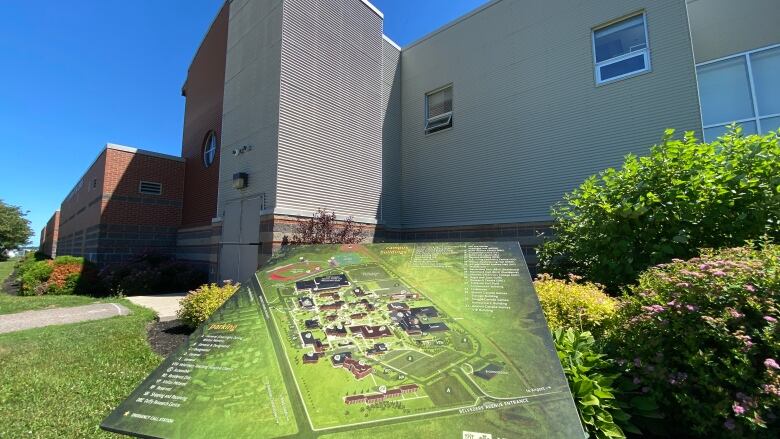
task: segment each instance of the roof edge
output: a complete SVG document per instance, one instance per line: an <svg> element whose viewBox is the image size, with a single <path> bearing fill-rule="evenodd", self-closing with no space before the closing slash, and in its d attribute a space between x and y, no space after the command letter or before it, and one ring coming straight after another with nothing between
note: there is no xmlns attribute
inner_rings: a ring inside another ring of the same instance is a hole
<svg viewBox="0 0 780 439"><path fill-rule="evenodd" d="M114 150L149 156L181 162L185 162L185 159L181 157L150 151L128 146L111 143L107 143L105 146L105 150Z"/></svg>
<svg viewBox="0 0 780 439"><path fill-rule="evenodd" d="M385 34L382 35L382 36L384 40L394 47L400 51L402 50L402 48Z"/></svg>
<svg viewBox="0 0 780 439"><path fill-rule="evenodd" d="M361 0L367 7L377 14L380 18L384 19L384 14L375 6L368 0Z"/></svg>
<svg viewBox="0 0 780 439"><path fill-rule="evenodd" d="M456 18L425 35L417 39L403 47L403 51L409 49L415 46L460 23L470 18L499 3L504 0L491 0L475 9L457 18Z"/></svg>

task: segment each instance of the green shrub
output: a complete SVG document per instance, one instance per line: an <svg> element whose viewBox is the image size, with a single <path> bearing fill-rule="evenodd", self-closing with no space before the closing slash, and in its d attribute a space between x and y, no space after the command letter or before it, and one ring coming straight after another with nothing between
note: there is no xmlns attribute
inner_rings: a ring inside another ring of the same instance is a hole
<svg viewBox="0 0 780 439"><path fill-rule="evenodd" d="M79 257L67 256L61 256L51 260L36 260L32 257L29 261L25 260L17 270L20 275L21 284L20 295L57 295L94 294L100 291L100 283L97 276L97 269L93 264Z"/></svg>
<svg viewBox="0 0 780 439"><path fill-rule="evenodd" d="M52 260L42 260L40 261L34 261L25 265L20 278L20 295L26 296L46 294L47 290L46 283L54 269Z"/></svg>
<svg viewBox="0 0 780 439"><path fill-rule="evenodd" d="M640 434L639 429L630 422L631 416L623 409L632 405L621 402L616 398L627 399L627 395L622 394L616 384L617 375L614 366L595 347L595 341L590 332L582 332L569 328L564 330L559 328L553 332L556 349L582 421L590 436L598 438L625 438L625 432ZM636 404L647 410L655 410L651 400L649 404ZM642 410L638 406L634 410Z"/></svg>
<svg viewBox="0 0 780 439"><path fill-rule="evenodd" d="M667 131L661 144L653 147L647 157L628 156L620 170L609 169L589 178L578 188L564 197L564 202L553 208L553 237L539 248L539 259L544 271L560 276L573 273L607 286L610 291L634 282L642 270L655 264L696 256L699 248L718 248L742 245L747 239L758 239L765 234L775 238L780 238L780 147L777 134L741 137L741 129L736 128L713 143L700 143L688 132L682 140L672 140L673 131Z"/></svg>
<svg viewBox="0 0 780 439"><path fill-rule="evenodd" d="M181 301L179 309L177 313L179 319L189 326L194 328L205 321L229 298L238 290L240 284L234 284L229 281L223 286L219 286L215 284L211 284L203 285L194 291L190 291L186 297Z"/></svg>
<svg viewBox="0 0 780 439"><path fill-rule="evenodd" d="M780 245L765 244L756 249L751 246L717 251L704 251L702 256L685 261L679 260L650 269L642 275L622 311L625 315L622 326L611 332L610 346L616 359L621 357L625 373L643 387L648 396L657 400L666 416L664 423L670 435L690 437L728 437L763 438L777 437L780 430L780 346Z"/></svg>
<svg viewBox="0 0 780 439"><path fill-rule="evenodd" d="M618 307L618 301L605 293L600 285L589 283L576 283L576 276L571 276L569 281L555 279L548 275L540 275L533 285L537 293L549 327L553 329L570 327L577 328L582 331L589 331L598 335L607 327L616 314Z"/></svg>
<svg viewBox="0 0 780 439"><path fill-rule="evenodd" d="M107 267L101 271L100 276L112 293L127 295L151 293L176 292L187 291L195 288L207 281L207 275L202 271L196 269L190 265L176 260L169 256L150 253L137 256L133 260Z"/></svg>
<svg viewBox="0 0 780 439"><path fill-rule="evenodd" d="M28 253L16 263L15 268L16 277L21 278L27 270L29 270L36 262L51 259L39 252L33 253Z"/></svg>

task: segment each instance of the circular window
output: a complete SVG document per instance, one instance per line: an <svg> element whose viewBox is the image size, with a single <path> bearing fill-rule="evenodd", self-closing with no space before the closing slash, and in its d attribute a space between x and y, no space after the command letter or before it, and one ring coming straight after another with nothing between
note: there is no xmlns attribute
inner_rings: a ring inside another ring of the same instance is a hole
<svg viewBox="0 0 780 439"><path fill-rule="evenodd" d="M215 132L211 131L207 136L204 146L203 151L203 162L206 168L213 164L216 156L218 146L217 143L217 136Z"/></svg>

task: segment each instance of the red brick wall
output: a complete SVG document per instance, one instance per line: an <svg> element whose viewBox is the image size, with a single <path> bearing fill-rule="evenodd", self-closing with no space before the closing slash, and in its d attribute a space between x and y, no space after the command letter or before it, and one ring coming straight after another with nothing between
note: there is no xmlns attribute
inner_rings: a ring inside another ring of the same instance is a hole
<svg viewBox="0 0 780 439"><path fill-rule="evenodd" d="M50 257L56 257L57 243L59 232L60 211L56 211L49 220L42 232L40 250L41 252Z"/></svg>
<svg viewBox="0 0 780 439"><path fill-rule="evenodd" d="M108 149L103 192L101 223L133 225L153 225L177 227L181 224L181 202L184 191L184 163L171 159L113 149ZM148 195L139 193L139 185L142 180L162 183L162 195Z"/></svg>
<svg viewBox="0 0 780 439"><path fill-rule="evenodd" d="M212 131L216 132L217 139L221 139L221 133L228 23L228 6L227 2L222 8L204 39L189 69L183 93L186 97L182 151L182 156L186 161L185 186L182 223L183 227L208 226L216 213L218 180L219 176L219 150L213 164L206 168L203 161L203 147L208 135Z"/></svg>
<svg viewBox="0 0 780 439"><path fill-rule="evenodd" d="M100 221L101 213L102 188L106 158L106 150L104 150L81 178L77 181L72 190L62 203L60 209L60 219L57 254L64 255L87 256L94 248L93 242L87 242L86 234L87 230L98 225ZM97 187L92 187L94 182Z"/></svg>

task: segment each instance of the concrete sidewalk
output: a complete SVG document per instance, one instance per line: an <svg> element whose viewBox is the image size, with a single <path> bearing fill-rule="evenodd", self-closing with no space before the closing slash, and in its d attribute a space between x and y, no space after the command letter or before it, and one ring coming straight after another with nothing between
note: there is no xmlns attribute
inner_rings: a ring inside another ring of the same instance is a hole
<svg viewBox="0 0 780 439"><path fill-rule="evenodd" d="M5 333L48 326L65 324L104 319L116 316L130 314L130 310L121 305L110 303L103 303L72 307L50 309L46 310L28 311L0 316L0 333Z"/></svg>
<svg viewBox="0 0 780 439"><path fill-rule="evenodd" d="M145 307L154 310L158 315L161 322L176 320L176 311L178 310L181 299L185 297L187 293L172 293L170 294L151 295L141 296L133 296L127 297L128 300L137 305Z"/></svg>

